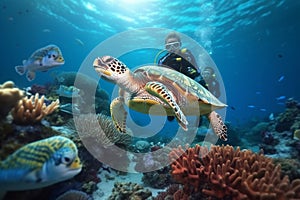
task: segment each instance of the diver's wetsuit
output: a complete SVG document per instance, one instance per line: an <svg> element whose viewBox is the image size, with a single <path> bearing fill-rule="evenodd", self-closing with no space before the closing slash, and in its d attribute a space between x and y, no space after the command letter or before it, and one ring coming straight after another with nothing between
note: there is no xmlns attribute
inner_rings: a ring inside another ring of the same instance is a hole
<svg viewBox="0 0 300 200"><path fill-rule="evenodd" d="M179 54L172 53L168 53L159 60L158 65L165 66L166 66L184 74L185 75L193 79L199 83L207 89L208 89L203 78L200 73L200 72L197 71L195 59L191 52L187 49L186 48L181 50Z"/></svg>
<svg viewBox="0 0 300 200"><path fill-rule="evenodd" d="M173 69L184 74L185 75L193 79L199 83L204 87L208 90L208 88L203 78L200 73L200 72L197 71L195 59L191 52L187 49L185 48L181 50L179 54L172 53L168 53L159 60L158 65L163 66L165 66ZM168 120L170 121L174 120L175 116L167 116ZM201 117L200 120L201 122Z"/></svg>

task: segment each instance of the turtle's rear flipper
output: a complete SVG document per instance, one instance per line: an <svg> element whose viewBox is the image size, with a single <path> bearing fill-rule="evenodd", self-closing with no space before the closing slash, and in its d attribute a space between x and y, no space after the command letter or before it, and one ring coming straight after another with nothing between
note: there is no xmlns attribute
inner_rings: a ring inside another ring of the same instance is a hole
<svg viewBox="0 0 300 200"><path fill-rule="evenodd" d="M162 83L153 81L154 82L148 82L145 86L146 91L155 96L159 98L170 106L174 112L176 118L180 126L186 131L189 129L187 128L188 122L184 114L177 103L171 91L164 85Z"/></svg>
<svg viewBox="0 0 300 200"><path fill-rule="evenodd" d="M221 117L217 112L213 111L208 115L208 117L209 119L212 127L215 133L218 137L224 141L227 141L227 128L225 124L223 122Z"/></svg>
<svg viewBox="0 0 300 200"><path fill-rule="evenodd" d="M126 133L126 122L127 112L124 107L124 99L121 97L116 97L111 103L110 108L112 119L116 127L120 132L125 133Z"/></svg>

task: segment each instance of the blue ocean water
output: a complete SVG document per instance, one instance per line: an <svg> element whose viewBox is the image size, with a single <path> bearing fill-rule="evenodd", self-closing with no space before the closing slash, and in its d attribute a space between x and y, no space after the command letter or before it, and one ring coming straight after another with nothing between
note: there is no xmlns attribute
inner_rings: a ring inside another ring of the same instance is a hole
<svg viewBox="0 0 300 200"><path fill-rule="evenodd" d="M160 1L156 0L142 1L116 1L112 0L102 1L60 1L56 0L48 1L32 1L2 0L0 4L1 14L1 59L3 71L0 76L0 81L13 80L20 87L29 86L34 83L42 83L52 80L51 71L38 74L36 79L30 84L25 77L21 77L14 71L14 66L21 64L33 51L48 44L56 44L61 48L66 61L65 65L54 70L61 71L76 71L92 49L106 39L124 31L148 27L165 28L174 30L187 35L198 42L209 53L219 69L226 90L227 102L234 109L228 109L226 120L236 124L248 120L253 117L262 117L274 112L282 111L285 99L281 100L275 99L281 96L299 99L299 83L298 79L299 67L298 61L300 40L298 36L300 29L299 14L300 2L291 0L273 1L207 1L203 0L193 1ZM130 66L153 62L156 53L145 51L126 59L126 64ZM162 44L157 48L164 48ZM280 81L280 77L285 77Z"/></svg>
<svg viewBox="0 0 300 200"><path fill-rule="evenodd" d="M242 132L239 136L231 135L226 143L235 145L254 150L264 148L266 154L285 158L289 156L299 158L298 151L300 144L291 139L297 130L299 136L299 128L284 127L285 121L281 124L267 119L272 115L277 116L286 109L286 101L290 98L300 101L299 63L300 29L300 1L290 0L267 1L263 0L237 0L233 1L223 0L175 0L171 1L163 0L59 0L0 0L0 17L1 63L0 84L10 80L14 81L17 87L26 88L34 84L41 85L53 82L56 75L62 72L76 72L85 71L87 75L99 82L100 87L109 93L110 100L117 96L117 90L114 85L99 78L93 69L92 60L99 56L106 54L116 55L132 69L142 65L155 63L158 54L164 47L164 36L168 31L175 30L193 41L184 40L183 46L192 49L198 63L204 62L201 56L204 50L204 58L218 69L217 77L220 81L222 88L221 100L228 104L228 108L220 110L226 118L226 122L240 127L234 134L244 128L250 122L255 121L253 127L266 119L268 127L274 127L269 133L262 127L254 128L248 133ZM56 44L61 50L65 59L65 64L45 72L37 72L37 78L30 83L25 77L17 74L14 67L22 64L23 60L28 58L34 51L49 44ZM178 128L176 121L168 122L165 116L152 116L130 111L128 124L140 139L149 137L158 132L165 136L174 137ZM109 171L108 167L93 161L91 157L84 163L93 169L102 168ZM160 148L169 141L156 137L153 146ZM277 123L285 128L281 133L276 129L272 123ZM109 44L110 39L118 42ZM208 132L205 128L201 137ZM201 49L197 51L196 45L200 45ZM97 172L91 170L96 178ZM21 126L17 126L18 130L22 130ZM186 134L183 138L192 136ZM292 148L291 141L295 144Z"/></svg>

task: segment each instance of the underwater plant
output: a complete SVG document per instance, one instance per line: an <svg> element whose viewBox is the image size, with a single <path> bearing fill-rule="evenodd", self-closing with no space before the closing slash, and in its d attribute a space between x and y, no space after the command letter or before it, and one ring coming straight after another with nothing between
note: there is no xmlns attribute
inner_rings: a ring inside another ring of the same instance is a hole
<svg viewBox="0 0 300 200"><path fill-rule="evenodd" d="M38 93L33 96L33 94L29 99L27 96L20 100L16 106L12 109L11 113L13 117L14 122L17 124L25 124L25 125L38 123L46 116L50 114L54 111L59 107L59 100L57 100L53 102L47 106L44 101L45 100L45 96L44 95L40 97Z"/></svg>
<svg viewBox="0 0 300 200"><path fill-rule="evenodd" d="M79 134L80 138L87 144L93 146L101 147L101 146L105 148L111 146L115 144L122 144L126 146L129 146L131 142L131 136L127 134L123 134L118 131L115 127L111 118L105 115L99 114L96 115L92 114L82 114L74 117L74 121L76 125L75 129Z"/></svg>

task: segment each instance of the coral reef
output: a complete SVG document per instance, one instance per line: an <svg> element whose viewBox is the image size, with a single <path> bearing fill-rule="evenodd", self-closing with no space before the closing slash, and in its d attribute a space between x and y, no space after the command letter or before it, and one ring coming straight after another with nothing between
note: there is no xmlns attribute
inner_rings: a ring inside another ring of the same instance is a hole
<svg viewBox="0 0 300 200"><path fill-rule="evenodd" d="M162 192L160 192L157 196L152 199L155 200L171 200L175 199L173 197L174 193L175 193L182 188L180 186L179 184L173 184L169 186L166 191Z"/></svg>
<svg viewBox="0 0 300 200"><path fill-rule="evenodd" d="M14 87L14 83L12 81L8 81L1 85L0 86L0 120L5 118L10 111L19 101L22 97L23 97L24 93L23 91L19 89Z"/></svg>
<svg viewBox="0 0 300 200"><path fill-rule="evenodd" d="M103 147L105 148L117 144L127 146L129 146L131 142L131 136L127 134L120 133L115 127L110 117L100 114L97 115L93 114L83 114L74 117L74 122L76 126L75 129L78 133L80 137L86 145L91 146Z"/></svg>
<svg viewBox="0 0 300 200"><path fill-rule="evenodd" d="M80 95L82 98L82 102L78 105L81 112L82 113L88 113L96 109L96 112L108 115L110 114L109 107L110 104L109 97L108 93L100 88L97 81L84 74L76 72L64 72L57 74L55 77L55 81L57 86L63 85L68 87L70 86L74 86L80 90Z"/></svg>
<svg viewBox="0 0 300 200"><path fill-rule="evenodd" d="M239 148L235 149L231 146L212 146L209 152L207 147L202 147L197 145L193 148L189 148L185 151L180 147L174 150L170 153L170 157L173 161L172 166L172 177L178 182L184 185L182 190L178 190L174 195L174 199L188 199L188 196L196 192L201 192L210 197L221 199L230 197L234 200L269 199L285 200L286 199L300 198L300 178L290 182L288 176L281 177L281 169L280 165L274 165L273 160L261 154L256 154L248 150L242 151Z"/></svg>
<svg viewBox="0 0 300 200"><path fill-rule="evenodd" d="M165 167L155 171L152 171L144 173L143 174L142 180L144 184L153 188L162 189L170 185L171 182L172 184L172 179L170 174L169 171L170 171L170 167L168 166Z"/></svg>
<svg viewBox="0 0 300 200"><path fill-rule="evenodd" d="M136 183L128 182L129 183L124 183L116 182L112 191L112 193L108 200L117 200L121 199L132 200L145 200L149 197L151 197L152 193L150 190L146 189L145 189L140 185Z"/></svg>
<svg viewBox="0 0 300 200"><path fill-rule="evenodd" d="M126 171L130 161L127 154L120 154L117 149L121 149L126 150L131 143L132 137L128 134L124 134L119 132L114 125L112 119L106 115L98 114L82 114L75 117L74 118L75 127L73 124L73 129L77 132L80 137L83 144L94 157L98 160L112 166L119 166L121 170ZM122 163L122 165L119 164Z"/></svg>
<svg viewBox="0 0 300 200"><path fill-rule="evenodd" d="M66 192L61 195L57 198L55 199L58 200L91 200L92 198L87 194L81 191L75 190L70 190Z"/></svg>
<svg viewBox="0 0 300 200"><path fill-rule="evenodd" d="M275 158L274 161L275 164L279 164L281 165L282 175L286 175L290 177L288 178L291 180L297 179L300 179L300 161L297 159L278 158L277 158Z"/></svg>
<svg viewBox="0 0 300 200"><path fill-rule="evenodd" d="M293 98L289 98L286 102L286 108L284 112L279 114L276 118L276 122L275 129L277 132L290 131L290 130L293 131L299 128L300 128L300 103L299 103L295 100Z"/></svg>
<svg viewBox="0 0 300 200"><path fill-rule="evenodd" d="M259 149L263 149L265 155L269 157L276 158L282 158L299 159L300 153L300 142L297 136L298 130L300 126L300 103L290 97L286 102L286 108L282 113L270 114L268 118L263 121L259 120L254 123L252 123L245 129L241 129L240 135L243 135L242 143L236 145L240 145L244 148L249 148L253 151L258 151Z"/></svg>
<svg viewBox="0 0 300 200"><path fill-rule="evenodd" d="M172 149L167 146L164 147L164 143L159 143L161 142L155 143L151 142L146 144L147 148L147 150L152 151L147 153L142 153L136 154L135 158L132 160L136 162L136 164L134 168L136 171L143 172L143 175L142 180L144 184L153 188L161 189L166 187L173 182L170 173L169 174L170 169L169 161L168 159L168 155ZM134 148L135 152L140 152L138 147L137 149L136 145L132 145L136 148ZM142 141L142 145L144 140L137 140L139 144Z"/></svg>
<svg viewBox="0 0 300 200"><path fill-rule="evenodd" d="M135 144L136 151L138 152L142 152L146 153L144 152L149 152L150 148L150 143L148 141L144 140L138 140Z"/></svg>
<svg viewBox="0 0 300 200"><path fill-rule="evenodd" d="M39 140L50 137L56 135L61 135L61 133L54 130L49 127L44 126L39 124L38 125L30 126L32 125L26 126L21 126L10 123L0 123L0 160L4 160L7 156L11 154L19 148L31 142Z"/></svg>
<svg viewBox="0 0 300 200"><path fill-rule="evenodd" d="M40 97L38 93L37 94L33 96L33 94L29 99L27 96L20 100L16 106L12 109L11 113L13 117L14 122L17 124L27 124L25 125L39 123L44 117L50 114L54 111L59 107L59 101L57 100L49 105L47 106L44 101L45 97L44 96Z"/></svg>
<svg viewBox="0 0 300 200"><path fill-rule="evenodd" d="M49 93L49 89L50 85L44 85L32 84L34 85L30 85L32 86L28 88L28 92L29 92L34 95L38 93L38 94L43 95L45 95Z"/></svg>

